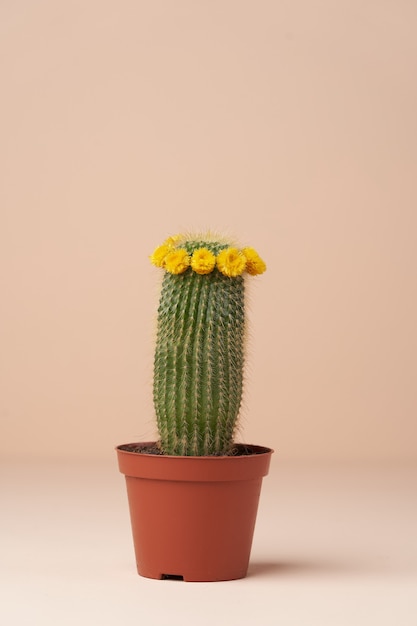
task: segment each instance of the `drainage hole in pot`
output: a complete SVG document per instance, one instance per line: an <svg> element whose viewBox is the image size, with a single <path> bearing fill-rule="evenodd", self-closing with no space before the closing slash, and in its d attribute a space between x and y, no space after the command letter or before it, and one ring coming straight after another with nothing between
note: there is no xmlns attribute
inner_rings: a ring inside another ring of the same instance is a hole
<svg viewBox="0 0 417 626"><path fill-rule="evenodd" d="M182 575L168 574L162 574L161 580L174 580L183 581L184 579Z"/></svg>

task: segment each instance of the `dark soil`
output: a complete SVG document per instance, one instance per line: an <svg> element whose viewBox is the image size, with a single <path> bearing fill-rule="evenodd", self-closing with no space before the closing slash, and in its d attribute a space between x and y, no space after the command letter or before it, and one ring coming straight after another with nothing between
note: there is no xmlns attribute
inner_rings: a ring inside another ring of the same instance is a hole
<svg viewBox="0 0 417 626"><path fill-rule="evenodd" d="M142 454L160 455L164 456L165 454L157 443L143 444L128 444L120 446L120 449L130 452ZM226 456L244 456L264 453L265 450L256 446L241 444L234 444L230 451ZM226 455L217 455L221 457Z"/></svg>

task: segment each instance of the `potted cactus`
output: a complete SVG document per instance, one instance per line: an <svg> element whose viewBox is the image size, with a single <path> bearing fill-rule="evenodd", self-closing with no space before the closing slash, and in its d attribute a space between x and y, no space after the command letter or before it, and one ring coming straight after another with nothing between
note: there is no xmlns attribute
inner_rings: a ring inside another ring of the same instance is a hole
<svg viewBox="0 0 417 626"><path fill-rule="evenodd" d="M151 262L163 272L158 314L154 368L153 395L159 438L156 442L129 443L116 447L120 471L125 474L138 573L149 578L176 578L188 581L210 581L243 578L247 571L262 479L268 472L272 449L260 446L239 444L234 441L242 396L245 348L245 279L263 273L267 267L253 248L239 248L231 241L208 234L170 237L152 253Z"/></svg>

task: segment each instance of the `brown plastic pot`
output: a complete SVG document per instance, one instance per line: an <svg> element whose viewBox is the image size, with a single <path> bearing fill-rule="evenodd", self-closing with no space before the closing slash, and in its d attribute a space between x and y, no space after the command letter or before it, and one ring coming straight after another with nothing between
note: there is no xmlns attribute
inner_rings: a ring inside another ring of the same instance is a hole
<svg viewBox="0 0 417 626"><path fill-rule="evenodd" d="M238 579L246 576L249 560L263 475L267 475L273 449L252 445L243 447L250 450L250 454L231 456L184 457L132 452L135 447L155 445L151 443L132 443L116 447L120 471L125 475L138 574L145 577L157 579L181 579L187 581L214 581Z"/></svg>

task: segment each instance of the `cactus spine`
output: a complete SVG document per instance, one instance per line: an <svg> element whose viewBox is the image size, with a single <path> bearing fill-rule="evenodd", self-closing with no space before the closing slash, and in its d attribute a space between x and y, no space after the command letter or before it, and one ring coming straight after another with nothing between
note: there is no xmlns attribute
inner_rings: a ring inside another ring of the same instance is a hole
<svg viewBox="0 0 417 626"><path fill-rule="evenodd" d="M246 257L242 252L221 241L191 239L158 247L151 259L155 264L167 270L164 274L158 310L158 321L154 368L154 383L153 394L161 447L165 454L202 456L227 454L231 449L242 397L245 323L244 280L242 273L245 269L252 274L264 272L264 264L254 251ZM257 271L249 271L255 267L251 261L258 262Z"/></svg>

